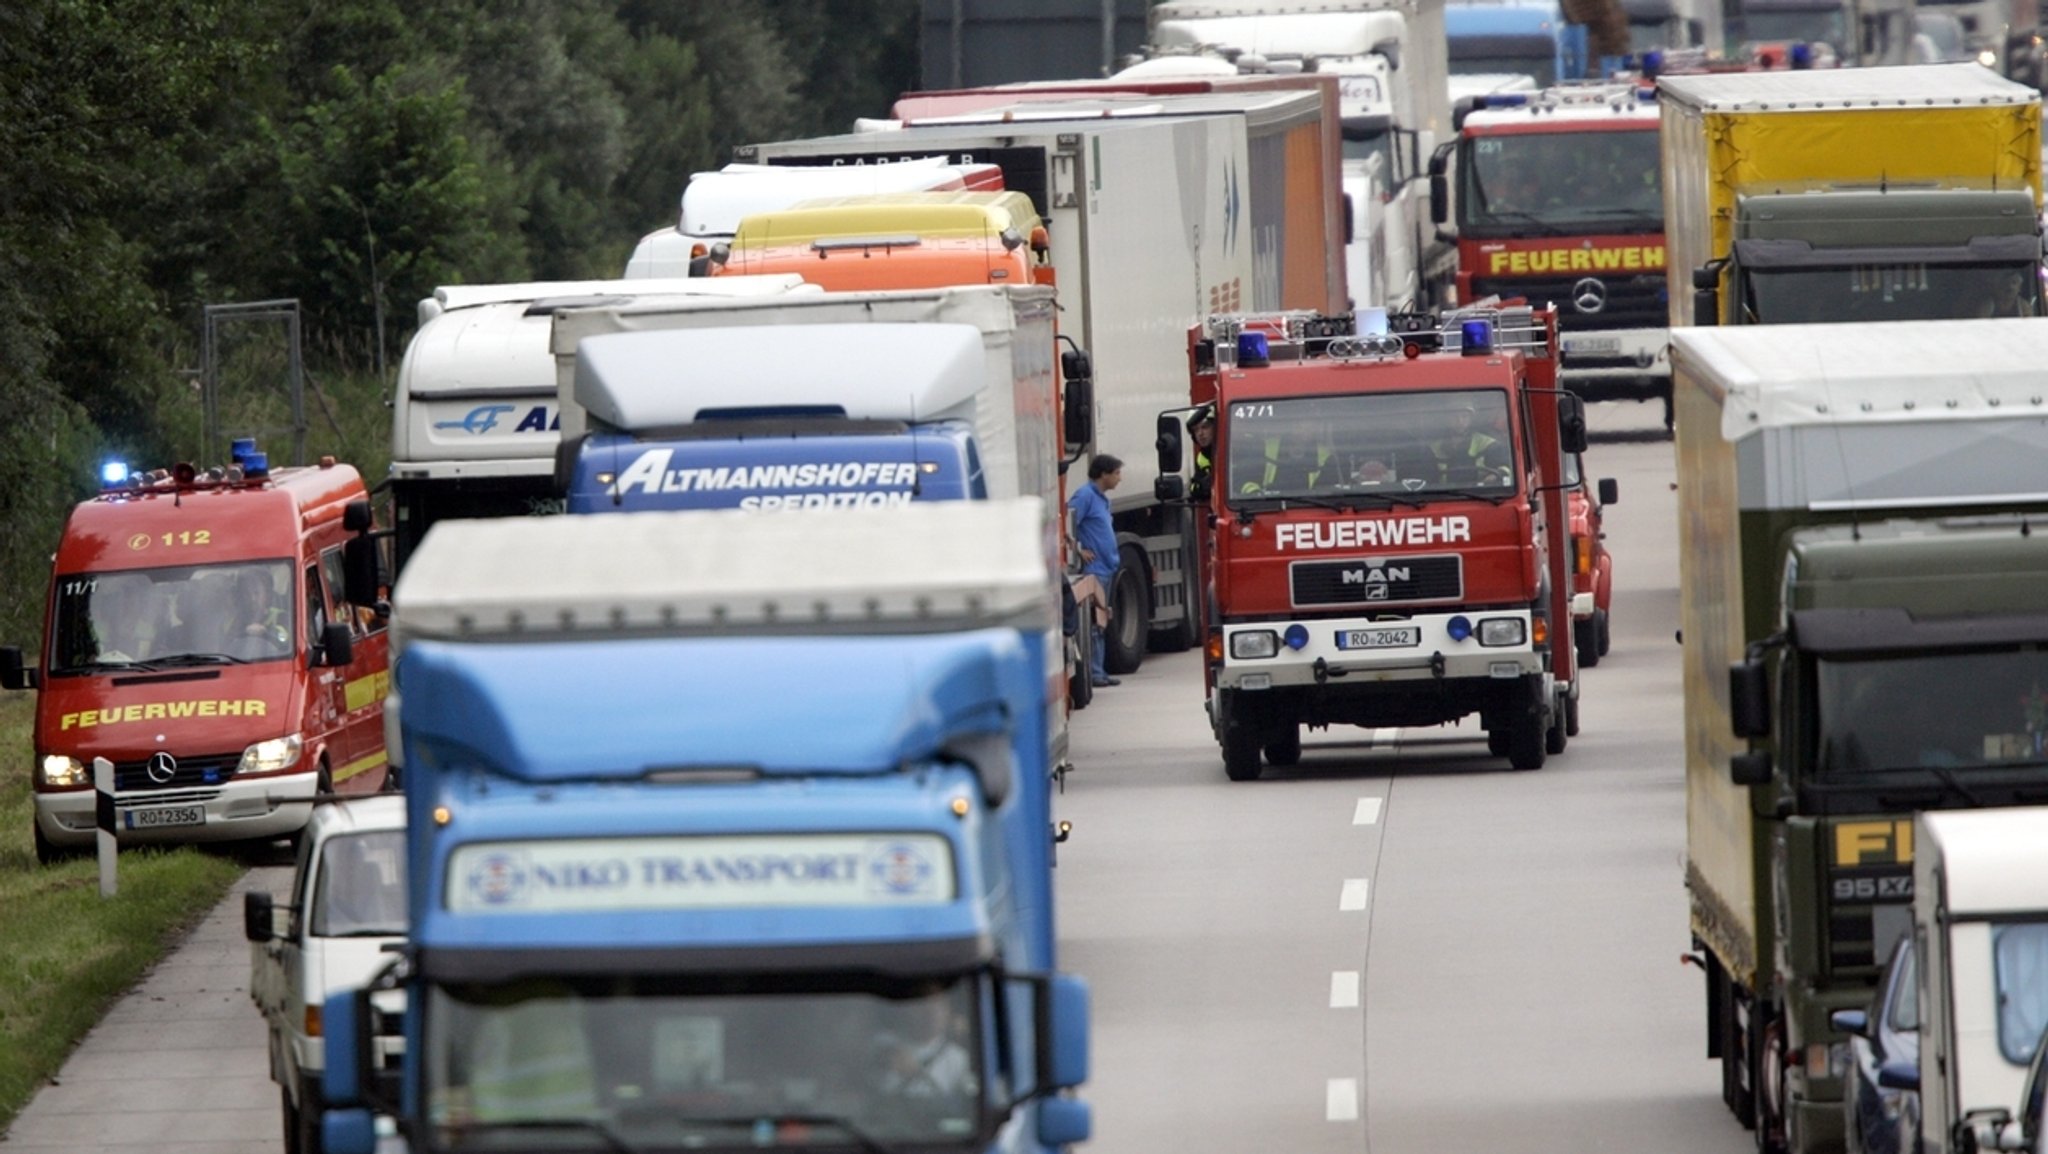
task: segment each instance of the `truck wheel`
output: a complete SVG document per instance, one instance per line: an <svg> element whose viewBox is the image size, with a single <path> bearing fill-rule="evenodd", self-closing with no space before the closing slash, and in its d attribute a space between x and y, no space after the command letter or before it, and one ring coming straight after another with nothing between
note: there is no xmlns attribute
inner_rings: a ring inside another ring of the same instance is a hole
<svg viewBox="0 0 2048 1154"><path fill-rule="evenodd" d="M1263 748L1266 763L1276 767L1286 767L1298 764L1302 751L1300 727L1298 723L1281 724L1269 737Z"/></svg>
<svg viewBox="0 0 2048 1154"><path fill-rule="evenodd" d="M1610 651L1610 615L1608 610L1598 609L1595 614L1597 640L1596 651L1600 657L1605 657Z"/></svg>
<svg viewBox="0 0 2048 1154"><path fill-rule="evenodd" d="M31 819L35 852L38 863L45 866L57 864L83 856L82 850L73 847L61 846L47 839L40 827Z"/></svg>
<svg viewBox="0 0 2048 1154"><path fill-rule="evenodd" d="M1532 708L1512 722L1508 737L1507 755L1512 767L1518 770L1535 770L1543 767L1546 757L1549 727L1545 725L1542 711Z"/></svg>
<svg viewBox="0 0 2048 1154"><path fill-rule="evenodd" d="M287 1132L287 1148L301 1154L323 1154L322 1127L323 1104L320 1097L317 1079L300 1076L300 1107L294 1110L287 1101L287 1127L296 1127L296 1135Z"/></svg>
<svg viewBox="0 0 2048 1154"><path fill-rule="evenodd" d="M1757 1149L1764 1154L1783 1154L1788 1149L1785 1114L1787 1079L1784 1019L1773 1013L1758 1033L1758 1042L1753 1051L1756 1062L1752 1069L1752 1084L1756 1115L1754 1133ZM1756 1031L1754 1015L1750 1026ZM1759 1009L1752 1014L1767 1012Z"/></svg>
<svg viewBox="0 0 2048 1154"><path fill-rule="evenodd" d="M1071 710L1085 709L1092 701L1093 685L1091 669L1094 638L1094 630L1085 625L1074 634L1074 655L1068 678L1068 697ZM1091 611L1084 608L1084 614Z"/></svg>
<svg viewBox="0 0 2048 1154"><path fill-rule="evenodd" d="M1567 737L1577 737L1580 731L1579 697L1575 695L1567 695L1565 699L1566 733Z"/></svg>
<svg viewBox="0 0 2048 1154"><path fill-rule="evenodd" d="M1219 736L1227 778L1233 781L1254 781L1262 775L1260 730L1238 714L1235 691L1223 690L1218 692Z"/></svg>
<svg viewBox="0 0 2048 1154"><path fill-rule="evenodd" d="M1111 609L1110 624L1104 632L1104 666L1107 673L1114 675L1135 672L1141 666L1150 632L1150 611L1147 574L1139 550L1127 548L1122 551L1122 563L1108 592Z"/></svg>
<svg viewBox="0 0 2048 1154"><path fill-rule="evenodd" d="M1509 739L1508 730L1504 727L1495 727L1487 731L1487 744L1490 755L1498 757L1506 757L1509 751Z"/></svg>
<svg viewBox="0 0 2048 1154"><path fill-rule="evenodd" d="M1578 665L1583 668L1591 668L1598 665L1600 654L1598 643L1597 610L1595 617L1573 622L1574 643Z"/></svg>
<svg viewBox="0 0 2048 1154"><path fill-rule="evenodd" d="M1551 722L1545 729L1545 750L1548 755L1560 755L1566 751L1569 736L1567 731L1568 721L1562 693L1553 703Z"/></svg>

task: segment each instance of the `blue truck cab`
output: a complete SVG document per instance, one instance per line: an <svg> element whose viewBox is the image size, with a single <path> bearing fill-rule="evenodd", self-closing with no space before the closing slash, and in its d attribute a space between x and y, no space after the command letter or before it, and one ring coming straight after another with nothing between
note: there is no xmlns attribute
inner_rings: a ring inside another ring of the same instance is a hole
<svg viewBox="0 0 2048 1154"><path fill-rule="evenodd" d="M788 325L764 343L747 330L718 327L618 333L584 338L575 352L574 398L585 414L587 432L567 442L563 469L569 513L729 508L764 510L877 507L989 497L976 430L978 398L989 389L982 333L969 323L877 323Z"/></svg>
<svg viewBox="0 0 2048 1154"><path fill-rule="evenodd" d="M327 1002L326 1150L338 1154L376 1149L375 1115L394 1117L402 1145L419 1153L454 1149L1050 1151L1088 1137L1089 1108L1070 1093L1087 1077L1087 987L1055 970L1045 661L1052 614L1035 498L760 516L708 511L438 523L394 591L396 739L407 774L409 945L372 987ZM388 1075L370 1060L387 1028L372 991L404 989L403 1061Z"/></svg>
<svg viewBox="0 0 2048 1154"><path fill-rule="evenodd" d="M1443 8L1450 74L1519 74L1531 76L1539 89L1597 74L1590 60L1586 27L1567 22L1559 0L1456 0Z"/></svg>

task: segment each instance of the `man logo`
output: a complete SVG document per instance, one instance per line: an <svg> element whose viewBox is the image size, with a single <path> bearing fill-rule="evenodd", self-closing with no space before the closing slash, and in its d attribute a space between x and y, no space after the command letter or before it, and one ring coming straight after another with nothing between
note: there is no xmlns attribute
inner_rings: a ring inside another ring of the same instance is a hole
<svg viewBox="0 0 2048 1154"><path fill-rule="evenodd" d="M159 751L151 756L146 763L146 772L152 782L159 785L168 785L176 775L177 763L174 757L168 753Z"/></svg>
<svg viewBox="0 0 2048 1154"><path fill-rule="evenodd" d="M1341 582L1346 585L1376 584L1384 585L1390 582L1404 582L1412 580L1411 570L1405 567L1377 566L1373 567L1341 570Z"/></svg>
<svg viewBox="0 0 2048 1154"><path fill-rule="evenodd" d="M1607 300L1607 288L1601 280L1590 276L1577 281L1572 287L1572 302L1575 309L1582 314L1597 314L1603 310Z"/></svg>

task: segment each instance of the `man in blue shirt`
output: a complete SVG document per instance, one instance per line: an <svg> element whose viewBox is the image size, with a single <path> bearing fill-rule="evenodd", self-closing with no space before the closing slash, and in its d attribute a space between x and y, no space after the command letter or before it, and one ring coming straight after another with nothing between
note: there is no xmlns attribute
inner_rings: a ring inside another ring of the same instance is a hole
<svg viewBox="0 0 2048 1154"><path fill-rule="evenodd" d="M1123 462L1113 455L1099 454L1091 459L1088 470L1089 480L1070 496L1068 504L1073 516L1074 532L1085 573L1097 577L1107 597L1113 588L1120 561L1107 494L1120 484ZM1091 613L1089 623L1093 632L1091 671L1093 685L1100 687L1118 685L1118 679L1108 676L1104 666L1104 636L1095 616Z"/></svg>

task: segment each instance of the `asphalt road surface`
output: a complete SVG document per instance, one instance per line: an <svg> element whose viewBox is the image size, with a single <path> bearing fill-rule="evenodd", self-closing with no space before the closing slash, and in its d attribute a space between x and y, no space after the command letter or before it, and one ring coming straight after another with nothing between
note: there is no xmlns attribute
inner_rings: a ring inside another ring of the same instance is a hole
<svg viewBox="0 0 2048 1154"><path fill-rule="evenodd" d="M1229 783L1205 719L1197 655L1155 656L1075 718L1076 770L1056 806L1076 826L1057 875L1062 963L1093 983L1095 1149L1130 1154L1199 1151L1668 1151L1704 1154L1753 1148L1718 1100L1718 1069L1705 1058L1701 973L1678 962L1689 942L1683 881L1684 817L1672 451L1654 405L1595 404L1588 473L1620 481L1606 525L1617 573L1611 654L1585 675L1581 735L1540 771L1519 774L1488 754L1478 728L1308 731L1301 765L1252 783Z"/></svg>

